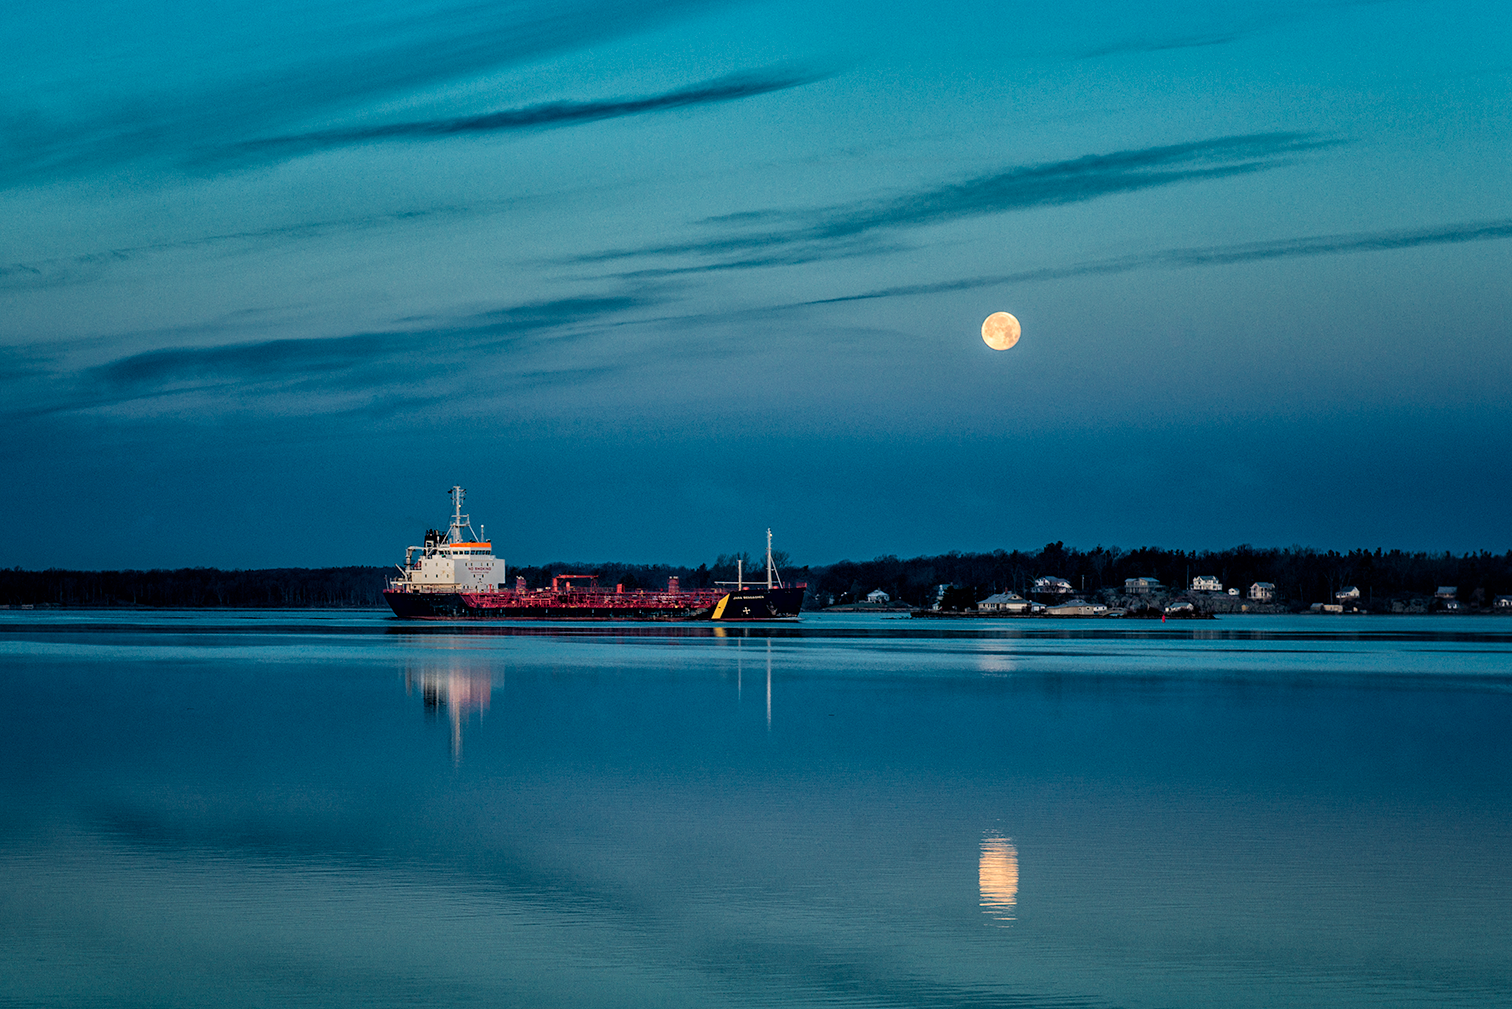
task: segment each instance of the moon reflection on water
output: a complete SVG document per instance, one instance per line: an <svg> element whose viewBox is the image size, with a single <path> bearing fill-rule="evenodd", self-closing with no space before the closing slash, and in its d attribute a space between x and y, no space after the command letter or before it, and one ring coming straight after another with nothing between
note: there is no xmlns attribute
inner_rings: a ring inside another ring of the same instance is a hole
<svg viewBox="0 0 1512 1009"><path fill-rule="evenodd" d="M984 912L1000 920L1014 921L1019 877L1018 853L1011 841L1000 837L987 837L982 840L979 864L979 880L980 902Z"/></svg>

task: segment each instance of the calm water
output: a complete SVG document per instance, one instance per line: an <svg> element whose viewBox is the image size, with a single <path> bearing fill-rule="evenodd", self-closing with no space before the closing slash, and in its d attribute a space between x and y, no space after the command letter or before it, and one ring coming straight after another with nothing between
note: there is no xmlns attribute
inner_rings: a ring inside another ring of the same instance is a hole
<svg viewBox="0 0 1512 1009"><path fill-rule="evenodd" d="M876 1006L880 1007L1512 1005L1512 621L1493 618L1239 618L1196 624L1031 621L996 627L851 616L769 628L626 625L515 627L399 623L374 613L119 614L0 612L0 1005Z"/></svg>

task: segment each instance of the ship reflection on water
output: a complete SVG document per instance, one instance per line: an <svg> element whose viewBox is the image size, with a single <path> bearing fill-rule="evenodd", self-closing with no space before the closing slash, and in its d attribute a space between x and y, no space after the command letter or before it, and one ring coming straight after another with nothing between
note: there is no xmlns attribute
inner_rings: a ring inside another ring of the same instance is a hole
<svg viewBox="0 0 1512 1009"><path fill-rule="evenodd" d="M493 685L492 673L487 670L468 670L422 666L405 668L404 676L406 695L420 694L427 719L435 719L444 708L451 724L450 749L454 762L460 762L464 729L475 711L481 721L490 708Z"/></svg>
<svg viewBox="0 0 1512 1009"><path fill-rule="evenodd" d="M769 734L772 728L772 643L769 637L765 643L765 705L766 727ZM736 639L737 705L741 698L743 690L743 636ZM717 628L715 634L721 637L725 636L724 628Z"/></svg>
<svg viewBox="0 0 1512 1009"><path fill-rule="evenodd" d="M1014 845L1006 838L990 836L982 839L979 866L980 905L985 913L1001 921L1012 922L1015 917L1019 878L1018 854Z"/></svg>

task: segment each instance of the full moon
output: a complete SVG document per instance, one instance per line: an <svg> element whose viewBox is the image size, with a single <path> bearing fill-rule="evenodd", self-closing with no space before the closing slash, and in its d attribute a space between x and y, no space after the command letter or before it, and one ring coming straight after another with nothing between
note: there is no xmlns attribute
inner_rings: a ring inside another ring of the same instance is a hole
<svg viewBox="0 0 1512 1009"><path fill-rule="evenodd" d="M988 316L982 325L981 332L984 342L994 350L1002 351L1012 348L1019 340L1021 333L1019 321L1011 314L999 311Z"/></svg>

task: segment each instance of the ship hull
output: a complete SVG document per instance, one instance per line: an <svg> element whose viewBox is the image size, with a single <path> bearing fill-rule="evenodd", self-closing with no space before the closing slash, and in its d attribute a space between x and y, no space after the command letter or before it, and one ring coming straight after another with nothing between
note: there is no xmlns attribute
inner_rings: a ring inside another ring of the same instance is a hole
<svg viewBox="0 0 1512 1009"><path fill-rule="evenodd" d="M717 594L704 592L666 593L635 593L543 592L520 594L508 592L486 593L411 592L388 590L383 595L397 617L408 619L569 620L707 620L721 597Z"/></svg>
<svg viewBox="0 0 1512 1009"><path fill-rule="evenodd" d="M807 586L790 586L779 588L749 588L729 593L715 606L710 619L722 622L797 619Z"/></svg>
<svg viewBox="0 0 1512 1009"><path fill-rule="evenodd" d="M460 596L452 593L425 593L387 590L382 594L397 617L412 619L438 618L451 616L460 603Z"/></svg>

